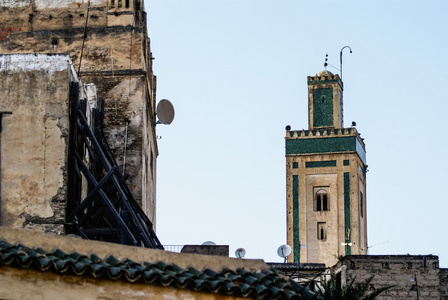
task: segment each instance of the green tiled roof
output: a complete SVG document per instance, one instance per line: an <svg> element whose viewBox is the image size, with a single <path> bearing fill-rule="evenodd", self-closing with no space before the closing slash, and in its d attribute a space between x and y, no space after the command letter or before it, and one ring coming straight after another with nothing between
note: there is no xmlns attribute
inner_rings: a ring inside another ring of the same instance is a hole
<svg viewBox="0 0 448 300"><path fill-rule="evenodd" d="M4 265L21 268L32 268L42 271L81 276L90 276L96 278L153 284L208 293L214 293L260 299L319 299L316 295L301 285L279 274L275 269L265 270L261 272L250 272L240 268L236 270L225 269L219 272L208 269L202 271L192 268L183 269L174 264L166 264L162 262L152 263L148 262L138 263L128 259L121 261L112 256L103 259L94 254L87 256L75 252L68 254L58 249L51 252L38 248L32 249L21 244L12 245L5 241L0 241L0 267Z"/></svg>

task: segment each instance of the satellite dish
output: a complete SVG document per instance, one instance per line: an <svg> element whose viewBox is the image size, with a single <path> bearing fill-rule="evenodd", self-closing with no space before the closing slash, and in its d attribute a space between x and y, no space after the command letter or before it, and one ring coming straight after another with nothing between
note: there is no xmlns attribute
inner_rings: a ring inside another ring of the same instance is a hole
<svg viewBox="0 0 448 300"><path fill-rule="evenodd" d="M158 104L156 109L156 113L158 117L159 121L156 123L160 123L168 125L173 121L175 113L174 108L170 101L166 99L162 99Z"/></svg>
<svg viewBox="0 0 448 300"><path fill-rule="evenodd" d="M245 254L246 254L246 250L243 248L238 248L237 250L236 248L235 255L238 258L244 258Z"/></svg>
<svg viewBox="0 0 448 300"><path fill-rule="evenodd" d="M278 248L277 253L279 256L286 259L292 252L292 249L290 245L284 244Z"/></svg>
<svg viewBox="0 0 448 300"><path fill-rule="evenodd" d="M211 241L207 241L201 244L204 246L214 246L217 244L215 242Z"/></svg>

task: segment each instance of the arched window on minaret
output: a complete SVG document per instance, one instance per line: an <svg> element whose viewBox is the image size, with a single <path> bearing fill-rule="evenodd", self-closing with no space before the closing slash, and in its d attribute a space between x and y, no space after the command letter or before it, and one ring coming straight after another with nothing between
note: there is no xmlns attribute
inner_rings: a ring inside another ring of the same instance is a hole
<svg viewBox="0 0 448 300"><path fill-rule="evenodd" d="M317 225L317 239L320 240L326 240L326 223L324 222L318 222Z"/></svg>
<svg viewBox="0 0 448 300"><path fill-rule="evenodd" d="M330 210L328 188L317 188L314 197L314 211L328 211Z"/></svg>

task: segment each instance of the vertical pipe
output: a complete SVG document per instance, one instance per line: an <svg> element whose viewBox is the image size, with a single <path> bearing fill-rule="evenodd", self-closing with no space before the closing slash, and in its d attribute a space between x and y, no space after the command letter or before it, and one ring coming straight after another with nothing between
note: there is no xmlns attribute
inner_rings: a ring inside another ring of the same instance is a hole
<svg viewBox="0 0 448 300"><path fill-rule="evenodd" d="M123 154L123 168L122 173L123 177L125 175L126 161L127 142L128 138L128 129L129 121L126 122L125 138Z"/></svg>

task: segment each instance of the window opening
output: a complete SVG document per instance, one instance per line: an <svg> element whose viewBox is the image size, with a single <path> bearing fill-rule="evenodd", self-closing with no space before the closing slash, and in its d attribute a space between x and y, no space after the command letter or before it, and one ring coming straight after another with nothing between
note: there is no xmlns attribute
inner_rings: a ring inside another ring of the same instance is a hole
<svg viewBox="0 0 448 300"><path fill-rule="evenodd" d="M324 222L318 222L317 225L317 239L320 240L325 240L326 238L326 223Z"/></svg>
<svg viewBox="0 0 448 300"><path fill-rule="evenodd" d="M364 197L362 192L360 192L360 211L361 217L364 217Z"/></svg>
<svg viewBox="0 0 448 300"><path fill-rule="evenodd" d="M130 1L128 0L126 0L125 5L126 8L129 8L130 4Z"/></svg>
<svg viewBox="0 0 448 300"><path fill-rule="evenodd" d="M329 202L327 189L322 188L318 188L316 192L315 191L314 202L314 210L317 211L330 211Z"/></svg>
<svg viewBox="0 0 448 300"><path fill-rule="evenodd" d="M117 7L120 8L122 7L122 0L118 0Z"/></svg>
<svg viewBox="0 0 448 300"><path fill-rule="evenodd" d="M111 0L110 8L113 9L111 8L115 8L115 0Z"/></svg>
<svg viewBox="0 0 448 300"><path fill-rule="evenodd" d="M324 103L325 98L326 97L322 96L322 102Z"/></svg>
<svg viewBox="0 0 448 300"><path fill-rule="evenodd" d="M327 200L327 196L328 195L324 194L322 199L322 203L323 211L328 211Z"/></svg>

